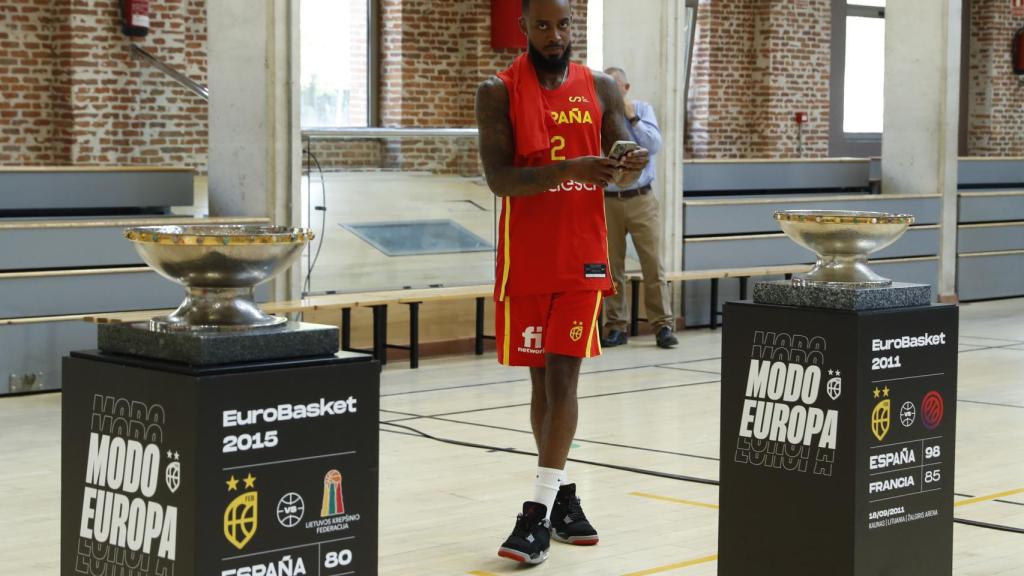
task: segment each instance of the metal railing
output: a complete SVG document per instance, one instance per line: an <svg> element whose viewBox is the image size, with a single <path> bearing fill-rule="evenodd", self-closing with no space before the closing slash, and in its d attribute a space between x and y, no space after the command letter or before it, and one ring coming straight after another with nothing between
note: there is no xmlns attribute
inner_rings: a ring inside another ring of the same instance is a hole
<svg viewBox="0 0 1024 576"><path fill-rule="evenodd" d="M162 72L181 86L205 101L209 102L209 91L207 87L194 81L184 74L163 62L137 44L131 44L132 56L137 59L145 62Z"/></svg>

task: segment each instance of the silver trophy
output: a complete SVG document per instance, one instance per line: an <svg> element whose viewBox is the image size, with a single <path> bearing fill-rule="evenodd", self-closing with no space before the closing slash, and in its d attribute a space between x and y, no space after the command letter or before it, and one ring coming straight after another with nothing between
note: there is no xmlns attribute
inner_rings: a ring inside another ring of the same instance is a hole
<svg viewBox="0 0 1024 576"><path fill-rule="evenodd" d="M867 262L869 255L888 246L897 240L915 220L913 215L872 212L823 210L789 210L775 212L774 217L779 223L784 233L799 244L817 254L817 262L806 274L795 276L792 283L799 285L829 286L875 288L893 285L891 280L880 276L870 269Z"/></svg>
<svg viewBox="0 0 1024 576"><path fill-rule="evenodd" d="M185 287L188 294L181 305L170 315L152 319L149 328L160 331L229 331L271 327L286 323L288 318L268 315L261 311L254 300L255 287L269 280L292 265L314 234L308 229L260 225L185 225L172 226L135 227L124 230L124 236L132 241L141 258L161 275Z"/></svg>

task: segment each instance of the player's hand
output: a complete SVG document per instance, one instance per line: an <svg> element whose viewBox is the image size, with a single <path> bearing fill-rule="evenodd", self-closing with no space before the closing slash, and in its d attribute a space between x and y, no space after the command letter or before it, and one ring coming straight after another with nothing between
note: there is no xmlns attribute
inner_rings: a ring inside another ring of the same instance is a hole
<svg viewBox="0 0 1024 576"><path fill-rule="evenodd" d="M641 171L645 168L648 163L650 158L649 151L644 148L639 148L629 152L622 156L619 162L619 168L626 172Z"/></svg>
<svg viewBox="0 0 1024 576"><path fill-rule="evenodd" d="M598 186L603 188L613 181L620 166L620 162L609 158L596 156L588 156L575 159L568 161L572 163L571 172L573 178L581 182Z"/></svg>
<svg viewBox="0 0 1024 576"><path fill-rule="evenodd" d="M638 181L643 170L648 163L650 158L648 149L638 148L627 153L619 160L616 175L612 182L621 188L628 188Z"/></svg>

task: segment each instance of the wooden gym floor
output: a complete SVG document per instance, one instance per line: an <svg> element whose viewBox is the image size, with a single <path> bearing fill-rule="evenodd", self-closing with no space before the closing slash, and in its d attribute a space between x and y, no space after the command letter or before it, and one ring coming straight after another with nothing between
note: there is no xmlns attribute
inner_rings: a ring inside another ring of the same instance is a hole
<svg viewBox="0 0 1024 576"><path fill-rule="evenodd" d="M608 350L602 358L585 362L580 385L580 423L568 472L603 540L597 547L571 547L553 542L549 560L530 573L568 575L715 575L718 489L713 485L673 477L717 480L720 333L704 329L681 332L679 349L667 351L656 348L651 337L633 339L627 347ZM528 421L529 387L526 370L501 368L492 357L429 358L414 372L399 364L387 366L382 378L380 573L386 575L468 575L511 574L521 571L495 554L498 546L510 530L521 503L531 495L535 457L494 448L534 452ZM956 490L956 518L1006 527L1002 530L957 522L954 529L954 574L961 576L1024 575L1024 299L963 305L961 312ZM59 512L60 394L0 398L0 575L45 576L58 574Z"/></svg>

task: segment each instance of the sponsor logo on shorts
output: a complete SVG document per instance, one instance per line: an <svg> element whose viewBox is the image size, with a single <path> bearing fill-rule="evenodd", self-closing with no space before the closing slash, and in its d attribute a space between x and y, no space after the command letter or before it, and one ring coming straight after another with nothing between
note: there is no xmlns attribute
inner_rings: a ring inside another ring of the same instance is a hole
<svg viewBox="0 0 1024 576"><path fill-rule="evenodd" d="M516 350L521 353L530 354L544 354L543 343L543 327L530 326L526 328L522 334L523 340L523 345Z"/></svg>

